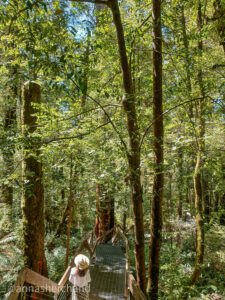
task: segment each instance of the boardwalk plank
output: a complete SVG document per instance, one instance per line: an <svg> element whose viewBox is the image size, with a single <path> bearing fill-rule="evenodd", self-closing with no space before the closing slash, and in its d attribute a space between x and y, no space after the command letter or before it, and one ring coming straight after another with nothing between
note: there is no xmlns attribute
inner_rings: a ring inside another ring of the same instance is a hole
<svg viewBox="0 0 225 300"><path fill-rule="evenodd" d="M122 251L120 247L107 244L97 246L96 251L96 261L95 265L91 267L90 271L92 280L91 285L90 300L110 299L111 300L121 300L125 299L124 295L125 287L125 274L126 260L125 255Z"/></svg>

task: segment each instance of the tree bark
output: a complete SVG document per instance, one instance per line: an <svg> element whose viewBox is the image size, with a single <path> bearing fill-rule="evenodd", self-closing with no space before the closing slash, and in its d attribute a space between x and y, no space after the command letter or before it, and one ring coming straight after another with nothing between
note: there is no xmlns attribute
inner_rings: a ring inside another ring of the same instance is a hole
<svg viewBox="0 0 225 300"><path fill-rule="evenodd" d="M149 254L148 296L152 299L158 299L158 289L159 273L160 261L159 263L160 256L162 221L162 209L163 187L164 180L163 167L163 112L162 81L162 44L161 21L161 1L153 0L152 3L153 33L153 120L154 142L154 170L153 193L151 212L151 234Z"/></svg>
<svg viewBox="0 0 225 300"><path fill-rule="evenodd" d="M134 93L131 72L129 67L126 48L123 28L118 4L118 0L111 0L109 3L113 16L113 20L116 28L118 45L119 49L120 63L122 72L125 95L123 101L123 105L127 118L127 126L129 138L129 148L128 159L130 175L130 179L132 194L133 211L135 228L135 255L136 265L137 283L144 293L146 293L145 264L144 239L143 212L142 201L143 203L142 193L142 189L140 177L141 176L140 169L140 136L137 122L136 105L136 101Z"/></svg>
<svg viewBox="0 0 225 300"><path fill-rule="evenodd" d="M114 199L112 194L105 188L103 184L97 184L96 189L96 211L95 224L94 231L97 239L103 235L109 230L114 227ZM104 237L103 243L105 243L110 239L112 235L109 235Z"/></svg>
<svg viewBox="0 0 225 300"><path fill-rule="evenodd" d="M40 152L38 142L32 135L36 131L37 123L37 117L34 115L38 112L34 105L35 104L39 104L41 100L40 93L41 91L38 83L29 81L24 84L23 91L22 127L22 135L24 139L22 170L22 201L21 201L23 221L23 242L24 262L25 266L43 275L47 276L47 267L44 249L44 193L42 181L43 174L42 171L42 166L40 160Z"/></svg>

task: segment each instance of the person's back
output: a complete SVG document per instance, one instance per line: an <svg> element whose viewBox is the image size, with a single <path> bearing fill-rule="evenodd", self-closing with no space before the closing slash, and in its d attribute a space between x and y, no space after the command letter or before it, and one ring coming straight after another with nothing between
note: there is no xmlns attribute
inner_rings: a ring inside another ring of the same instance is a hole
<svg viewBox="0 0 225 300"><path fill-rule="evenodd" d="M84 255L80 254L75 258L74 263L75 261L75 267L71 269L69 280L73 285L72 296L72 300L85 300L89 299L90 284L91 280L89 269L88 270L89 264L89 259Z"/></svg>

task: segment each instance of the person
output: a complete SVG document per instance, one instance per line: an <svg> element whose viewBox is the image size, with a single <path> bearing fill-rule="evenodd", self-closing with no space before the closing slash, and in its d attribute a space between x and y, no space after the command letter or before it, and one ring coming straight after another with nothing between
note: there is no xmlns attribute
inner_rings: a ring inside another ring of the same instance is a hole
<svg viewBox="0 0 225 300"><path fill-rule="evenodd" d="M75 267L71 269L69 280L72 284L73 285L72 292L72 296L71 300L88 300L89 298L90 285L91 279L89 269L89 258L82 254L78 254L74 259Z"/></svg>

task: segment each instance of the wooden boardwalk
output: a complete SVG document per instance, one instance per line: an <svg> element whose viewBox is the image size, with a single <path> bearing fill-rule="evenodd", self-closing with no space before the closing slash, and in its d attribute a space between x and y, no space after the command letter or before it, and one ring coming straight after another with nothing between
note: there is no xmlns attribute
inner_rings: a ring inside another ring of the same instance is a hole
<svg viewBox="0 0 225 300"><path fill-rule="evenodd" d="M125 291L128 298L131 294L135 300L145 300L147 299L139 287L134 277L130 272L129 244L127 239L119 225L117 225L106 233L108 234L113 232L112 242L114 242L119 238L125 244L126 254L122 251L119 245L105 244L100 244L101 238L94 241L93 236L93 232L83 240L76 252L74 257L79 254L87 251L91 259L91 261L95 255L95 262L90 266L91 280L91 288L89 298L91 300L111 299L112 300L121 300L128 299L124 297ZM48 292L48 298L56 300L71 300L71 284L68 279L72 267L74 267L74 262L66 269L58 284L49 279L27 268L23 268L18 275L16 280L9 292L5 295L7 300L17 300L22 298L20 297L28 297L37 299L37 293L35 296L22 290L24 286L32 286L42 291L41 292L38 299L46 299L45 296Z"/></svg>
<svg viewBox="0 0 225 300"><path fill-rule="evenodd" d="M92 281L91 282L91 290L89 299L92 300L108 299L115 300L125 299L124 295L125 287L125 270L126 258L124 254L119 246L107 244L98 245L96 249L96 260L95 264L91 266L90 271Z"/></svg>

